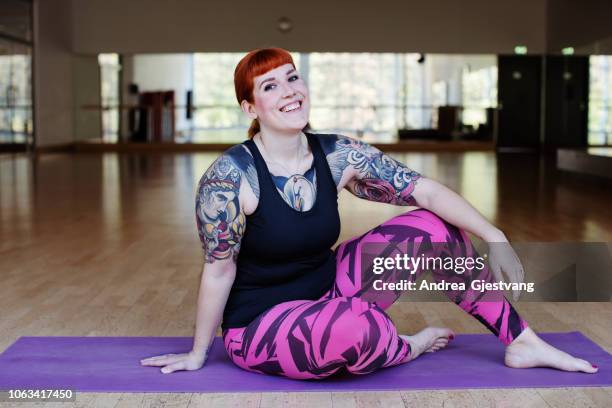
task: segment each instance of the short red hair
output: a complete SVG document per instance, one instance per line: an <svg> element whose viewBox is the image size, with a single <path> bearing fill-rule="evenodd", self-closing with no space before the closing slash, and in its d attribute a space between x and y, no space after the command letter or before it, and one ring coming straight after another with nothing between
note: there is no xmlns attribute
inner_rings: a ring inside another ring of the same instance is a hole
<svg viewBox="0 0 612 408"><path fill-rule="evenodd" d="M292 64L295 69L294 61L289 52L281 48L265 48L251 51L244 57L240 61L236 67L234 74L234 82L236 97L239 104L244 100L253 104L253 96L254 78L282 65ZM251 138L260 130L258 120L253 120L248 132L248 137Z"/></svg>

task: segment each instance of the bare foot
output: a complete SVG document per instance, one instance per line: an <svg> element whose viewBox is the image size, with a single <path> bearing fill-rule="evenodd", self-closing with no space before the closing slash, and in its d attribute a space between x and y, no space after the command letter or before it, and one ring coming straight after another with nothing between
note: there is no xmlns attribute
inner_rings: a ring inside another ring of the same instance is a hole
<svg viewBox="0 0 612 408"><path fill-rule="evenodd" d="M535 332L528 327L506 348L505 359L505 363L508 367L517 368L544 367L550 367L566 371L578 371L588 373L596 373L598 368L587 361L582 359L576 358L552 346L537 336Z"/></svg>
<svg viewBox="0 0 612 408"><path fill-rule="evenodd" d="M413 336L399 335L411 345L411 360L415 359L424 352L434 352L447 346L449 339L451 340L455 337L453 331L447 328L431 327L427 327Z"/></svg>

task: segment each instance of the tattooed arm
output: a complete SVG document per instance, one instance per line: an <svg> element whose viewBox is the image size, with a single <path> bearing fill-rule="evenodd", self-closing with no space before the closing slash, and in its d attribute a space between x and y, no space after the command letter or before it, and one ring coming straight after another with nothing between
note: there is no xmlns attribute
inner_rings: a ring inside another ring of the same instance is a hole
<svg viewBox="0 0 612 408"><path fill-rule="evenodd" d="M250 189L258 197L258 188L257 175L252 158L242 145L237 145L227 151L214 162L201 179L199 183L196 201L196 218L199 236L202 243L206 263L214 263L218 261L224 264L235 262L240 249L240 244L245 224L245 218L241 200L245 194L245 189Z"/></svg>
<svg viewBox="0 0 612 408"><path fill-rule="evenodd" d="M246 225L244 207L248 196L259 196L257 176L252 157L242 145L236 145L219 157L204 174L198 185L196 200L196 217L198 232L204 252L205 266L201 279L196 318L196 332L194 338L193 353L201 355L206 353L221 319L236 274L236 262L240 249L240 245Z"/></svg>
<svg viewBox="0 0 612 408"><path fill-rule="evenodd" d="M252 158L243 145L236 145L222 154L203 175L198 185L196 201L196 215L198 231L203 246L206 263L201 278L197 304L196 324L192 351L187 353L162 355L141 360L142 365L161 367L162 374L182 370L198 370L203 366L207 358L208 350L214 338L216 330L219 325L236 273L236 262L245 225L244 208L250 208L258 196L257 178Z"/></svg>
<svg viewBox="0 0 612 408"><path fill-rule="evenodd" d="M417 205L413 195L417 182L421 178L420 174L366 143L348 137L327 135L320 138L322 146L325 153L335 182L339 189L345 188L358 197L368 200L398 205Z"/></svg>
<svg viewBox="0 0 612 408"><path fill-rule="evenodd" d="M507 241L503 233L487 221L478 211L459 195L440 183L425 177L367 143L343 136L322 135L320 140L327 157L333 177L339 189L346 188L356 196L367 200L399 205L414 205L431 211L448 222L480 237L487 242L503 242Z"/></svg>

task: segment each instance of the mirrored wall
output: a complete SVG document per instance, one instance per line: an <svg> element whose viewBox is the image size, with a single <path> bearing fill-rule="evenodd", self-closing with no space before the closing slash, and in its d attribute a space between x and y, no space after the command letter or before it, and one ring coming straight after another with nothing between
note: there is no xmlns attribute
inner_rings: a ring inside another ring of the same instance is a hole
<svg viewBox="0 0 612 408"><path fill-rule="evenodd" d="M497 106L497 57L493 55L457 55L401 53L293 53L294 62L309 88L311 100L310 125L317 132L339 133L376 143L396 143L400 137L430 136L443 125L447 130L444 136L450 139L476 138L483 140L492 140L491 110ZM245 53L204 53L170 54L139 54L131 55L103 54L99 55L103 128L101 139L106 142L237 143L244 140L249 123L235 99L233 79L234 68ZM117 104L118 96L123 103Z"/></svg>
<svg viewBox="0 0 612 408"><path fill-rule="evenodd" d="M32 75L32 2L24 0L2 0L0 4L0 147L8 148L10 146L26 146L33 142Z"/></svg>
<svg viewBox="0 0 612 408"><path fill-rule="evenodd" d="M317 132L340 133L376 143L396 143L403 137L428 139L444 128L446 140L493 140L493 124L498 98L498 61L495 55L406 54L396 53L292 53L299 71L309 87L311 102L310 125ZM174 54L100 54L102 117L102 140L106 142L155 141L182 143L239 143L244 139L249 122L235 100L233 74L236 65L245 53L204 53ZM590 146L612 146L612 56L597 55L589 57L588 142Z"/></svg>

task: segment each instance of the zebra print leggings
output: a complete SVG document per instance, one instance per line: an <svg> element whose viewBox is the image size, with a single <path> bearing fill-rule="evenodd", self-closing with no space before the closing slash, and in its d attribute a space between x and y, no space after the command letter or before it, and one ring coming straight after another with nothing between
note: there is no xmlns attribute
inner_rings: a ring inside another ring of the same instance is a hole
<svg viewBox="0 0 612 408"><path fill-rule="evenodd" d="M440 256L442 251L449 257L478 256L466 233L427 210L419 209L395 217L362 235L341 243L336 249L336 278L334 286L318 300L297 300L278 304L260 315L246 327L225 329L223 333L224 346L231 360L241 368L254 372L284 376L295 379L321 379L343 370L355 374L367 374L378 369L408 362L411 358L411 346L398 335L396 328L385 311L402 293L398 292L388 300L366 301L361 266L361 250L365 244L393 245L399 242L415 242L446 243L442 245L421 245L418 251L428 250L430 256ZM484 301L481 293L471 293L469 289L461 294L449 290L444 292L452 301L483 324L507 346L528 326L502 294L497 301ZM486 266L479 270L472 269L461 275L442 269L432 271L436 282L455 279L480 279L490 282L495 281ZM423 271L419 270L409 278L416 282Z"/></svg>

